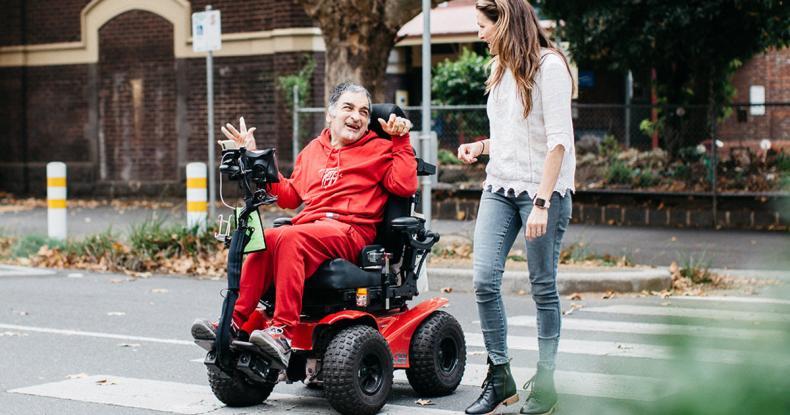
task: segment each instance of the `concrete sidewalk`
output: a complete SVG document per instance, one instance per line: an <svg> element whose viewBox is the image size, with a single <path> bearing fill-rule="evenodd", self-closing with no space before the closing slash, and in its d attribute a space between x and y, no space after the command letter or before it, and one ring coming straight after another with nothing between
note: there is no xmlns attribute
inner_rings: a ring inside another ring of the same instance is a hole
<svg viewBox="0 0 790 415"><path fill-rule="evenodd" d="M777 279L790 280L790 235L784 233L729 231L709 231L653 228L628 228L604 226L570 225L563 246L582 243L590 254L627 256L634 262L646 266L630 268L617 267L561 266L558 278L560 293L592 291L604 292L609 290L621 292L659 291L671 287L671 276L667 268L673 260L682 263L686 259L709 261L712 267L726 269L730 275L741 275L747 278L767 276ZM163 207L79 206L69 208L69 235L78 238L112 229L123 238L133 225L156 219L169 223L185 223L184 204L174 203ZM46 208L25 209L14 211L11 206L0 210L0 234L21 236L28 234L46 235ZM448 287L461 291L472 291L472 270L468 260L453 264L445 260L438 264L429 264L429 279L432 290ZM474 229L474 221L433 221L432 228L442 235L442 242L471 243ZM507 268L503 281L503 290L510 292L529 292L529 280L525 263ZM265 227L281 213L264 213ZM513 249L524 251L524 239L519 237ZM217 212L224 213L229 210L224 207ZM733 273L732 269L742 269L741 273Z"/></svg>

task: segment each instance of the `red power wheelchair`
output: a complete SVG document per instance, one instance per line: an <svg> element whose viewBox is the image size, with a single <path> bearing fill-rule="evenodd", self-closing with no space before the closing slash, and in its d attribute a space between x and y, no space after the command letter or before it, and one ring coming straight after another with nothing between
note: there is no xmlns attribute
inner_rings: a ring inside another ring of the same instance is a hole
<svg viewBox="0 0 790 415"><path fill-rule="evenodd" d="M284 369L276 367L270 358L251 343L231 338L231 314L238 295L243 252L258 221L251 221L249 216L261 206L274 203L277 198L266 192L266 184L278 181L278 172L274 149L251 151L241 148L223 150L220 171L230 179L239 183L246 204L236 218L236 230L224 240L228 247L228 290L223 305L215 340L195 340L208 352L204 362L208 369L209 382L215 396L228 406L250 406L264 402L279 381L301 381L312 387L322 388L331 406L341 413L365 415L377 413L385 404L392 387L394 369L405 369L409 383L419 396L441 396L454 392L463 377L466 360L466 347L462 329L455 317L440 309L448 303L448 299L436 297L410 307L407 303L418 295L417 282L424 261L440 235L425 228L424 220L411 214L416 198L389 197L374 245L366 246L360 253L358 265L342 259L327 260L305 283L301 321L293 330L292 351L288 367ZM372 107L371 119L388 119L391 113L404 117L403 110L392 104L377 104ZM417 176L435 175L435 166L418 159ZM260 300L269 315L276 306L271 290ZM389 138L375 121L369 124L381 137ZM276 219L274 227L288 224L290 219Z"/></svg>

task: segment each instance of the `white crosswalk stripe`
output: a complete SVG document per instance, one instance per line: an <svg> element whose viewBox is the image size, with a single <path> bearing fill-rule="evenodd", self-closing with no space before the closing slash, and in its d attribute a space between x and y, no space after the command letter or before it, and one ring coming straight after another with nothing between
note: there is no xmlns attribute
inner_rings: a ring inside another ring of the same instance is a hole
<svg viewBox="0 0 790 415"><path fill-rule="evenodd" d="M790 305L790 300L786 300L774 298L760 297L747 297L725 296L673 296L670 300L693 301L719 302L728 303L741 303L764 304L769 304Z"/></svg>
<svg viewBox="0 0 790 415"><path fill-rule="evenodd" d="M574 317L569 317L562 320L562 329L564 333L566 330L634 334L665 335L676 335L702 337L741 339L774 338L783 334L780 330L728 328L691 325L655 323L646 323L589 319ZM520 315L508 317L508 326L536 327L536 319L534 315Z"/></svg>
<svg viewBox="0 0 790 415"><path fill-rule="evenodd" d="M698 318L722 320L735 320L753 322L790 322L790 315L777 313L765 312L741 311L710 309L673 307L667 306L619 305L610 305L612 306L595 307L591 307L580 310L581 313L603 313L671 317L677 317Z"/></svg>
<svg viewBox="0 0 790 415"><path fill-rule="evenodd" d="M208 385L202 385L103 375L94 375L83 378L72 379L10 390L10 393L30 395L145 409L180 414L247 414L258 411L254 408L227 408L215 399ZM312 414L324 414L332 412L326 399L274 392L267 400L265 408L259 408L266 412L287 411L289 413ZM397 415L413 414L417 408L388 404L382 409L382 413ZM419 408L420 414L437 415L451 414L456 412L429 408ZM299 407L298 413L291 409Z"/></svg>
<svg viewBox="0 0 790 415"><path fill-rule="evenodd" d="M557 370L554 375L558 393L570 394L582 396L634 400L651 401L667 394L667 382L658 379L646 377ZM484 382L487 372L487 365L467 363L462 381L462 385L479 386ZM534 368L518 366L512 366L511 370L514 378L519 382L525 382L536 373ZM395 379L399 381L406 381L405 372L400 371L395 373Z"/></svg>
<svg viewBox="0 0 790 415"><path fill-rule="evenodd" d="M676 358L676 352L670 347L660 345L607 341L576 340L563 338L559 343L559 352L584 355L660 359L664 360ZM702 361L724 363L735 363L743 361L748 357L745 352L721 349L701 348L694 350L694 359ZM509 335L506 340L509 350L521 350L538 351L537 336L513 336ZM468 347L484 347L483 335L479 333L472 333L466 332L465 336Z"/></svg>

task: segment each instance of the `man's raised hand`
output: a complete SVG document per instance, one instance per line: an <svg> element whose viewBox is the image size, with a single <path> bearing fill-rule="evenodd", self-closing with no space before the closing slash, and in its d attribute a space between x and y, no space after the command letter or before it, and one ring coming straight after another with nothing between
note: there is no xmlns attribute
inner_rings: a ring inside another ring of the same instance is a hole
<svg viewBox="0 0 790 415"><path fill-rule="evenodd" d="M413 125L407 118L398 117L394 114L390 114L389 118L386 122L383 118L378 118L378 121L384 131L391 136L402 136L408 133Z"/></svg>
<svg viewBox="0 0 790 415"><path fill-rule="evenodd" d="M225 123L227 124L220 129L227 138L235 141L240 146L244 147L248 150L257 150L253 133L256 128L254 127L247 129L243 116L240 119L239 131L230 123Z"/></svg>

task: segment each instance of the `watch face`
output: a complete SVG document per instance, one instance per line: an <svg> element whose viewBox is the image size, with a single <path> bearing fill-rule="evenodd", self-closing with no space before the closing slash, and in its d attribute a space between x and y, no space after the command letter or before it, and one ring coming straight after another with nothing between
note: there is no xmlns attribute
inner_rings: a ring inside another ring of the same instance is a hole
<svg viewBox="0 0 790 415"><path fill-rule="evenodd" d="M540 198L536 198L534 202L535 205L539 207L544 207L545 205L545 200Z"/></svg>

